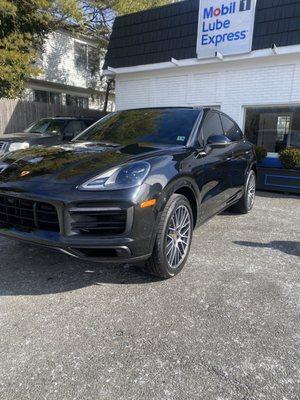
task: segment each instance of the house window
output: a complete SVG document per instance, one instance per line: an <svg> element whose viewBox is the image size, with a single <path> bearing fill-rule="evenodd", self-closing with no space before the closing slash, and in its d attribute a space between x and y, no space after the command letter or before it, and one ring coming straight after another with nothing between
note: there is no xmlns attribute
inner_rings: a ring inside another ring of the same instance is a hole
<svg viewBox="0 0 300 400"><path fill-rule="evenodd" d="M87 48L86 44L84 44L80 42L75 42L74 46L75 54L75 65L80 69L86 69L87 63L87 53L86 55Z"/></svg>
<svg viewBox="0 0 300 400"><path fill-rule="evenodd" d="M85 71L89 71L91 74L95 74L99 69L100 67L99 52L97 48L86 44L81 42L75 41L74 45L75 59L75 65L80 69Z"/></svg>
<svg viewBox="0 0 300 400"><path fill-rule="evenodd" d="M66 97L66 105L71 106L87 109L89 108L89 100L87 97L75 96L67 94Z"/></svg>
<svg viewBox="0 0 300 400"><path fill-rule="evenodd" d="M37 102L41 102L48 103L48 92L39 90L35 90L34 93L34 101Z"/></svg>
<svg viewBox="0 0 300 400"><path fill-rule="evenodd" d="M251 107L246 109L246 115L245 132L248 139L249 140L256 145L264 148L271 153L277 153L287 147L300 147L300 107L261 107L255 108Z"/></svg>
<svg viewBox="0 0 300 400"><path fill-rule="evenodd" d="M39 90L34 90L34 101L37 102L41 102L51 104L61 104L61 94L56 92L52 92Z"/></svg>
<svg viewBox="0 0 300 400"><path fill-rule="evenodd" d="M90 46L88 46L87 49L87 56L88 54L87 61L88 66L87 64L88 69L91 74L94 74L99 70L100 66L99 53L97 48Z"/></svg>

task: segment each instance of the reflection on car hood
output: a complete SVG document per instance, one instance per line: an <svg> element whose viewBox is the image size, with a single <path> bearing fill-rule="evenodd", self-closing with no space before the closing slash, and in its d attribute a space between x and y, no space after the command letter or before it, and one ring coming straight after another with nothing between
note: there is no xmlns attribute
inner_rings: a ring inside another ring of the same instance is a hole
<svg viewBox="0 0 300 400"><path fill-rule="evenodd" d="M42 138L48 137L52 137L53 135L45 133L35 133L21 132L19 133L15 133L7 135L5 135L2 137L0 137L0 141L11 142L22 142L30 140L30 139L39 138L44 137Z"/></svg>
<svg viewBox="0 0 300 400"><path fill-rule="evenodd" d="M73 142L67 145L49 147L47 148L35 148L19 151L12 153L1 159L1 165L8 165L0 175L0 186L9 182L35 181L38 182L55 182L65 184L77 184L83 182L85 178L88 179L113 167L131 160L146 157L161 151L167 151L162 148L139 144L135 144L121 147L110 147L88 142L80 143Z"/></svg>

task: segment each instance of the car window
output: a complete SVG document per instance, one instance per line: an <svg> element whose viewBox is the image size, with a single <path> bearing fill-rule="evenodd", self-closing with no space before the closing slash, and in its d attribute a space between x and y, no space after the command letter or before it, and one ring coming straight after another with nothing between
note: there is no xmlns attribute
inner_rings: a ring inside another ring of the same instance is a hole
<svg viewBox="0 0 300 400"><path fill-rule="evenodd" d="M225 135L232 141L238 141L242 139L243 137L243 135L240 129L236 123L234 121L227 117L223 115L220 115Z"/></svg>
<svg viewBox="0 0 300 400"><path fill-rule="evenodd" d="M79 133L86 128L83 122L79 120L69 121L64 130L65 135L66 134L73 134L75 135Z"/></svg>
<svg viewBox="0 0 300 400"><path fill-rule="evenodd" d="M66 121L60 120L46 119L42 119L28 128L25 132L32 133L41 133L56 134L60 134L62 128L65 122Z"/></svg>
<svg viewBox="0 0 300 400"><path fill-rule="evenodd" d="M207 143L207 141L210 136L219 135L223 135L223 130L220 119L219 115L217 113L213 112L214 113L209 113L206 117L202 127L202 137L204 141L204 143Z"/></svg>
<svg viewBox="0 0 300 400"><path fill-rule="evenodd" d="M139 109L137 110L131 110L112 113L102 119L79 136L76 140L84 141L103 142L116 145L128 145L134 143L154 143L166 145L178 145L182 146L186 145L196 121L201 111L192 109Z"/></svg>
<svg viewBox="0 0 300 400"><path fill-rule="evenodd" d="M84 128L86 128L90 126L96 122L98 121L96 120L85 120L83 121L82 121L84 125Z"/></svg>

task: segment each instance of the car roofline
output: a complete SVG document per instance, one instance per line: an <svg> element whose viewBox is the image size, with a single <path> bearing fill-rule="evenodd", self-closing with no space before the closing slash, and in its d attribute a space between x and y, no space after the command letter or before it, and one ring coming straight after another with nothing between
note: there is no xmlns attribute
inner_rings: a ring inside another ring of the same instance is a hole
<svg viewBox="0 0 300 400"><path fill-rule="evenodd" d="M198 106L200 107L194 106L165 106L161 107L145 107L128 109L116 110L116 112L129 111L148 110L165 110L169 109L178 110L197 110L202 111L207 110L211 110L213 109L208 107L204 107Z"/></svg>

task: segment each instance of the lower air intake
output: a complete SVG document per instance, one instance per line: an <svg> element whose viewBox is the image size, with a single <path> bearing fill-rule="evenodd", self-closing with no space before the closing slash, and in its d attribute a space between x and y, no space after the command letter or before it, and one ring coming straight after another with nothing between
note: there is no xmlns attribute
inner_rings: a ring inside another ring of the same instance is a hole
<svg viewBox="0 0 300 400"><path fill-rule="evenodd" d="M77 208L79 209L71 209L70 213L72 221L71 224L71 231L81 235L108 236L120 235L124 233L126 229L127 217L127 210L116 209L112 209L90 208L83 209Z"/></svg>

